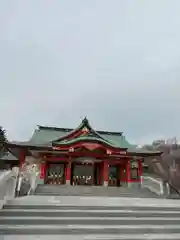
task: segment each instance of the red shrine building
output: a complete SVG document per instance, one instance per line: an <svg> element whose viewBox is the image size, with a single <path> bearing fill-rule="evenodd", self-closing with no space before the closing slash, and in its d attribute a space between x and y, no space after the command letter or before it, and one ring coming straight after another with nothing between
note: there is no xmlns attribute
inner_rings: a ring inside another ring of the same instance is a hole
<svg viewBox="0 0 180 240"><path fill-rule="evenodd" d="M10 152L16 156L21 166L29 159L33 159L38 164L40 172L40 177L39 184L56 184L79 185L117 186L128 185L130 183L138 183L143 170L142 165L144 158L149 157L154 158L161 155L161 152L148 151L139 149L129 143L121 132L97 131L91 126L87 118L84 118L78 127L74 129L39 126L34 132L30 140L26 142L8 142L7 146Z"/></svg>

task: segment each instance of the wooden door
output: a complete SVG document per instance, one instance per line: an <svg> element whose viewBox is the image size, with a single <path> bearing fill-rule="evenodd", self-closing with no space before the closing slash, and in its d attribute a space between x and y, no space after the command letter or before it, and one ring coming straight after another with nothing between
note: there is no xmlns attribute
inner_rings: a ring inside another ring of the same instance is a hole
<svg viewBox="0 0 180 240"><path fill-rule="evenodd" d="M55 184L53 185L60 184L65 184L65 164L55 164L53 163L48 165L47 174L47 184Z"/></svg>
<svg viewBox="0 0 180 240"><path fill-rule="evenodd" d="M109 168L108 182L108 186L118 186L119 184L120 173L119 172L119 166L117 165L110 165Z"/></svg>
<svg viewBox="0 0 180 240"><path fill-rule="evenodd" d="M73 185L93 185L94 173L93 169L93 165L91 164L78 164L74 163L73 170L73 175L72 177Z"/></svg>

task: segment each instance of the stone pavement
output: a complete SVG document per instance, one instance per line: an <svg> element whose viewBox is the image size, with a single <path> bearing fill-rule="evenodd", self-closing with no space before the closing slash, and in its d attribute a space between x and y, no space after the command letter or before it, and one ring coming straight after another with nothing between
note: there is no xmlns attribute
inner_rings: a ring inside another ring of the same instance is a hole
<svg viewBox="0 0 180 240"><path fill-rule="evenodd" d="M95 197L89 196L91 197L79 196L34 196L32 195L14 199L14 200L9 202L9 205L36 205L40 206L41 205L56 206L60 205L60 206L64 205L71 206L71 205L78 206L137 206L144 207L142 206L163 207L176 207L180 208L180 200L176 200L156 198L143 198L115 197L99 197L93 196Z"/></svg>

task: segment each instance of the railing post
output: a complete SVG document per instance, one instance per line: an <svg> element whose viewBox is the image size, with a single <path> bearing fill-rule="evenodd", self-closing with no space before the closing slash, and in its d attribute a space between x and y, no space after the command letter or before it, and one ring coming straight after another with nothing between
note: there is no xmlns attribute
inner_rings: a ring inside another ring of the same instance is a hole
<svg viewBox="0 0 180 240"><path fill-rule="evenodd" d="M167 195L168 196L170 196L170 187L168 182L166 182Z"/></svg>
<svg viewBox="0 0 180 240"><path fill-rule="evenodd" d="M17 186L17 196L20 196L20 192L23 178L22 174L19 174Z"/></svg>
<svg viewBox="0 0 180 240"><path fill-rule="evenodd" d="M141 188L145 187L143 185L143 176L141 174L140 178L140 182Z"/></svg>
<svg viewBox="0 0 180 240"><path fill-rule="evenodd" d="M107 187L108 187L108 182L109 168L108 161L106 160L104 160L103 165L104 163L103 170L103 174L104 186Z"/></svg>
<svg viewBox="0 0 180 240"><path fill-rule="evenodd" d="M164 184L162 180L160 183L160 195L163 196L164 194Z"/></svg>
<svg viewBox="0 0 180 240"><path fill-rule="evenodd" d="M127 185L129 188L131 185L131 163L129 158L126 165L126 171Z"/></svg>

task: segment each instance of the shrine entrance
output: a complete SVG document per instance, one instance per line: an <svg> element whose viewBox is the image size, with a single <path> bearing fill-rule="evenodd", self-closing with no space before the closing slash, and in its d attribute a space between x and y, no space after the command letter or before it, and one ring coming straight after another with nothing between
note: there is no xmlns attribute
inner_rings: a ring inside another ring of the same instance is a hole
<svg viewBox="0 0 180 240"><path fill-rule="evenodd" d="M93 172L94 174L94 169L93 164L83 163L72 163L71 167L72 181L72 185L93 185L94 179Z"/></svg>
<svg viewBox="0 0 180 240"><path fill-rule="evenodd" d="M109 165L109 169L108 180L108 186L120 186L120 165Z"/></svg>
<svg viewBox="0 0 180 240"><path fill-rule="evenodd" d="M65 184L65 164L49 163L48 165L47 163L46 179L46 184L52 184L57 185L55 184L60 185Z"/></svg>
<svg viewBox="0 0 180 240"><path fill-rule="evenodd" d="M72 185L87 185L85 186L99 185L99 175L100 169L99 164L86 162L74 162L76 163L72 163L71 168L71 181Z"/></svg>

